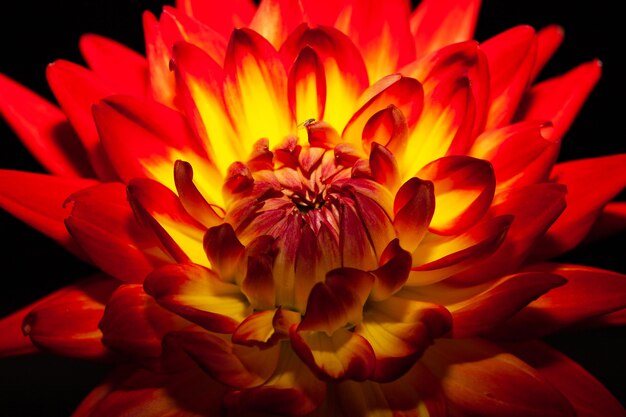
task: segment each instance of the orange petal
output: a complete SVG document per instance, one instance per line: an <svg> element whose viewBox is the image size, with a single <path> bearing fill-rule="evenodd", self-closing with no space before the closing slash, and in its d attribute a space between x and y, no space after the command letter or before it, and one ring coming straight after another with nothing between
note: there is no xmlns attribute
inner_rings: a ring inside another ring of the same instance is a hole
<svg viewBox="0 0 626 417"><path fill-rule="evenodd" d="M551 121L554 127L549 139L557 141L562 138L571 125L574 119L601 76L601 63L598 59L579 66L565 74L542 82L531 88L524 98L514 120L521 121L531 120L540 121Z"/></svg>
<svg viewBox="0 0 626 417"><path fill-rule="evenodd" d="M266 347L275 345L280 336L276 331L274 327L274 319L277 313L278 309L270 309L262 311L256 312L246 318L235 330L232 335L232 342L238 344L249 346ZM295 312L289 312L296 314Z"/></svg>
<svg viewBox="0 0 626 417"><path fill-rule="evenodd" d="M304 123L310 138L309 120L313 121L323 119L326 101L326 80L322 63L316 52L311 47L306 47L301 50L289 72L288 87L289 103L296 120L299 124Z"/></svg>
<svg viewBox="0 0 626 417"><path fill-rule="evenodd" d="M495 189L495 178L493 170L489 162L465 156L449 156L433 161L420 170L416 176L421 179L432 182L434 187L435 205L435 211L429 226L431 232L444 235L454 235L464 232L478 222L485 214L491 205Z"/></svg>
<svg viewBox="0 0 626 417"><path fill-rule="evenodd" d="M147 62L145 58L133 50L113 40L102 36L91 34L81 36L79 45L82 55L90 68L96 75L114 88L117 93L129 94L143 97L148 94L149 83Z"/></svg>
<svg viewBox="0 0 626 417"><path fill-rule="evenodd" d="M229 43L224 64L225 79L224 94L227 107L231 117L237 121L236 127L239 137L243 139L244 148L252 151L254 143L262 138L268 138L270 142L274 146L282 142L284 138L295 133L295 128L288 105L287 98L286 74L282 62L278 59L278 55L270 43L257 33L249 29L239 29L234 31Z"/></svg>
<svg viewBox="0 0 626 417"><path fill-rule="evenodd" d="M487 56L491 83L490 88L491 103L487 122L486 129L501 127L509 123L514 115L520 101L530 83L537 52L537 42L534 29L529 26L518 26L493 37L481 44L481 48Z"/></svg>
<svg viewBox="0 0 626 417"><path fill-rule="evenodd" d="M397 191L400 185L400 177L397 162L393 153L389 151L386 147L373 141L369 159L369 165L373 179L388 189L393 193Z"/></svg>
<svg viewBox="0 0 626 417"><path fill-rule="evenodd" d="M5 76L0 74L0 114L17 135L33 156L51 173L62 176L79 177L93 177L94 173L86 157L85 151L63 112L51 103Z"/></svg>
<svg viewBox="0 0 626 417"><path fill-rule="evenodd" d="M583 320L599 317L626 308L626 276L619 273L584 266L548 263L531 265L526 270L554 273L567 279L567 284L552 290L530 304L497 329L496 336L516 340L542 337Z"/></svg>
<svg viewBox="0 0 626 417"><path fill-rule="evenodd" d="M216 0L176 0L176 8L206 24L226 38L230 36L233 29L247 26L251 21L256 9L254 2L250 0L233 0L228 2L224 2Z"/></svg>
<svg viewBox="0 0 626 417"><path fill-rule="evenodd" d="M173 312L211 331L221 333L232 333L240 323L252 312L246 299L235 285L221 281L214 272L199 265L191 264L176 264L162 267L149 274L144 283L144 288L147 294L151 295L160 305Z"/></svg>
<svg viewBox="0 0 626 417"><path fill-rule="evenodd" d="M259 4L255 14L250 23L249 27L257 32L270 42L278 50L290 33L301 23L306 20L305 19L301 2L297 0L265 0Z"/></svg>
<svg viewBox="0 0 626 417"><path fill-rule="evenodd" d="M118 287L119 282L106 276L102 275L81 282L61 290L32 308L28 315L24 318L23 327L24 334L29 336L33 344L43 350L59 355L91 359L103 359L111 356L111 352L102 344L102 333L97 326L103 315L106 304L114 290Z"/></svg>
<svg viewBox="0 0 626 417"><path fill-rule="evenodd" d="M137 222L126 198L126 187L119 183L109 183L86 189L74 194L67 201L72 204L71 214L65 222L67 229L98 267L120 280L128 282L142 282L147 273L156 267L175 261L164 249L157 238L148 226Z"/></svg>
<svg viewBox="0 0 626 417"><path fill-rule="evenodd" d="M491 163L496 177L498 190L529 185L546 181L551 170L560 148L560 143L546 138L552 128L550 124L530 121L513 124L499 129L490 130L485 132L477 138L470 151L470 156L486 160Z"/></svg>
<svg viewBox="0 0 626 417"><path fill-rule="evenodd" d="M110 164L108 159L100 142L91 111L91 107L103 98L115 92L92 72L78 65L63 60L59 60L49 65L46 72L48 82L57 100L79 137L87 152L88 158L94 170L99 177L105 180L116 180L117 176Z"/></svg>
<svg viewBox="0 0 626 417"><path fill-rule="evenodd" d="M224 213L219 207L210 205L198 189L193 180L193 167L187 162L177 160L174 166L174 179L177 193L178 193L180 200L186 211L207 228L212 227L222 222Z"/></svg>
<svg viewBox="0 0 626 417"><path fill-rule="evenodd" d="M582 241L593 225L603 207L626 188L626 154L620 154L603 157L592 158L558 164L554 168L550 179L567 187L567 206L564 212L550 228L535 249L534 255L539 258L546 259L556 256L573 248Z"/></svg>
<svg viewBox="0 0 626 417"><path fill-rule="evenodd" d="M80 256L85 255L72 238L65 227L64 220L70 212L64 206L64 201L69 195L86 188L96 185L98 181L86 179L69 177L65 178L48 175L6 170L0 170L0 207L37 230L55 240L71 252Z"/></svg>
<svg viewBox="0 0 626 417"><path fill-rule="evenodd" d="M532 81L536 78L540 72L544 67L561 44L564 37L564 29L558 25L550 25L543 28L537 32L537 54L533 68Z"/></svg>
<svg viewBox="0 0 626 417"><path fill-rule="evenodd" d="M435 210L435 197L433 184L429 181L423 181L418 178L412 178L400 187L396 195L394 202L394 223L401 245L412 253L416 249L424 237L427 231Z"/></svg>
<svg viewBox="0 0 626 417"><path fill-rule="evenodd" d="M415 59L415 45L413 41L408 21L410 10L408 2L401 0L395 0L382 2L373 0L363 1L352 1L346 2L335 23L336 27L353 39L361 52L367 67L370 81L374 82L389 74L396 72L398 68L407 64Z"/></svg>
<svg viewBox="0 0 626 417"><path fill-rule="evenodd" d="M573 408L563 396L535 370L514 356L485 341L471 340L440 340L427 350L422 361L432 373L440 379L444 393L448 401L450 415L478 415L486 417L498 417L506 415L512 417L541 416L575 416Z"/></svg>
<svg viewBox="0 0 626 417"><path fill-rule="evenodd" d="M363 320L356 328L356 333L364 337L372 347L376 358L376 367L370 378L378 382L389 382L398 378L408 370L411 366L433 342L435 338L442 336L449 331L452 325L452 319L449 312L444 308L435 304L415 301L394 296L382 302L374 302L369 304Z"/></svg>
<svg viewBox="0 0 626 417"><path fill-rule="evenodd" d="M415 38L417 56L420 57L448 45L472 39L478 17L481 0L422 0L419 5L413 12L410 21L410 29Z"/></svg>

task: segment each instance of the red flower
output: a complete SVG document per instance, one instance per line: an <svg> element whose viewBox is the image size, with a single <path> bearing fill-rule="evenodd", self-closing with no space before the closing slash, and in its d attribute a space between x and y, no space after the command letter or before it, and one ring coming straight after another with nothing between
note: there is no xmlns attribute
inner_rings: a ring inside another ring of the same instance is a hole
<svg viewBox="0 0 626 417"><path fill-rule="evenodd" d="M48 67L47 78L62 110L3 77L2 114L51 175L9 171L0 172L0 205L102 270L102 274L54 294L1 321L3 354L27 353L39 349L70 356L129 363L83 402L75 416L142 415L434 415L572 415L592 409L599 415L624 415L624 410L599 383L570 360L535 340L584 320L622 324L626 302L626 282L621 274L582 266L545 262L582 242L604 209L624 215L623 204L608 204L626 185L626 154L555 164L561 138L601 74L598 60L586 63L559 77L535 84L534 79L562 39L560 28L549 27L537 32L526 25L510 29L480 44L471 40L478 11L478 1L425 1L413 12L402 2L300 2L264 0L258 8L246 1L216 5L190 0L166 9L160 17L144 14L147 59L104 37L84 36L80 45L90 70L61 60Z"/></svg>

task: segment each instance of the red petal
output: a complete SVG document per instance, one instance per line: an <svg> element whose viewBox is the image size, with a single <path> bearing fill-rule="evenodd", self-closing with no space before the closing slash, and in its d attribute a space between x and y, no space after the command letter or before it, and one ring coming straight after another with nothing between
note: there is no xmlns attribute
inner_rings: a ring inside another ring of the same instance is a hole
<svg viewBox="0 0 626 417"><path fill-rule="evenodd" d="M221 407L221 401L226 390L224 386L215 382L204 373L196 369L182 373L171 374L153 373L143 369L121 368L106 381L87 396L72 415L72 417L106 417L126 415L137 417L162 417L166 416L187 417L195 417L207 413L217 415Z"/></svg>
<svg viewBox="0 0 626 417"><path fill-rule="evenodd" d="M483 160L464 156L449 156L433 161L420 170L416 176L421 179L432 182L434 187L435 205L434 214L429 225L429 231L443 235L455 235L466 231L480 220L485 214L491 205L495 189L495 176L490 163Z"/></svg>
<svg viewBox="0 0 626 417"><path fill-rule="evenodd" d="M33 344L41 349L59 355L91 359L102 359L110 356L111 352L101 343L102 333L98 327L100 321L104 313L105 305L113 292L119 286L119 281L103 276L98 276L63 289L35 305L24 319L23 326L24 334L29 336Z"/></svg>
<svg viewBox="0 0 626 417"><path fill-rule="evenodd" d="M94 176L90 165L85 157L85 152L78 138L61 110L41 97L10 79L0 74L0 113L7 123L16 133L27 148L47 170L54 174L62 176L90 177Z"/></svg>
<svg viewBox="0 0 626 417"><path fill-rule="evenodd" d="M91 111L91 107L104 97L116 92L102 82L93 72L70 62L60 60L48 66L46 74L48 82L57 100L79 137L87 152L88 158L95 172L103 180L116 180L117 176L110 164L108 159L100 142Z"/></svg>
<svg viewBox="0 0 626 417"><path fill-rule="evenodd" d="M370 378L378 382L390 382L402 376L432 343L434 339L442 336L450 330L452 325L452 318L447 310L439 305L411 300L394 296L382 302L374 302L370 304L363 321L356 327L356 333L364 337L372 347L376 358L376 367Z"/></svg>
<svg viewBox="0 0 626 417"><path fill-rule="evenodd" d="M276 305L276 297L273 272L274 255L273 251L274 239L269 236L260 236L250 244L247 251L248 253L246 275L241 283L240 290L248 299L253 309L257 310L273 309Z"/></svg>
<svg viewBox="0 0 626 417"><path fill-rule="evenodd" d="M179 160L175 162L174 169L174 177L176 189L179 196L180 200L186 211L207 228L212 227L222 222L223 211L218 207L211 206L200 192L195 184L193 180L193 169L190 163Z"/></svg>
<svg viewBox="0 0 626 417"><path fill-rule="evenodd" d="M171 51L172 45L165 42L162 28L154 15L147 10L143 15L143 24L146 47L146 52L150 73L150 78L151 96L157 101L170 107L174 107L175 89L175 80L174 75L170 70Z"/></svg>
<svg viewBox="0 0 626 417"><path fill-rule="evenodd" d="M392 104L372 115L364 126L362 134L363 149L366 153L370 153L370 162L371 164L374 152L382 150L374 148L374 142L389 149L390 153L394 155L401 154L405 151L408 139L408 126L407 121L402 111ZM399 170L394 158L395 171Z"/></svg>
<svg viewBox="0 0 626 417"><path fill-rule="evenodd" d="M564 30L561 26L555 25L550 25L537 32L537 54L533 70L532 79L534 80L558 48L562 42L564 37Z"/></svg>
<svg viewBox="0 0 626 417"><path fill-rule="evenodd" d="M531 73L534 67L537 48L537 42L534 29L528 26L518 26L493 37L481 44L481 48L486 55L489 64L491 103L486 128L490 129L503 126L510 122L526 89L531 81Z"/></svg>
<svg viewBox="0 0 626 417"><path fill-rule="evenodd" d="M401 245L412 253L416 249L424 237L434 213L435 209L435 197L433 184L428 181L423 181L418 178L412 178L400 187L396 195L394 202L394 223Z"/></svg>
<svg viewBox="0 0 626 417"><path fill-rule="evenodd" d="M374 276L366 272L349 268L343 268L328 272L324 283L319 282L312 289L307 302L306 311L297 331L322 331L331 334L349 323L357 323L361 321L364 305L374 284Z"/></svg>
<svg viewBox="0 0 626 417"><path fill-rule="evenodd" d="M497 336L509 339L528 339L541 337L583 320L597 317L626 308L626 276L618 273L584 266L557 264L538 264L527 267L529 271L543 271L560 275L567 279L567 284L549 291L502 325L497 331Z"/></svg>
<svg viewBox="0 0 626 417"><path fill-rule="evenodd" d="M121 44L105 37L92 34L82 35L79 45L82 55L93 72L100 78L106 82L119 93L141 96L147 96L149 85L147 61L143 56Z"/></svg>
<svg viewBox="0 0 626 417"><path fill-rule="evenodd" d="M225 99L230 116L237 121L236 125L239 136L246 139L251 144L247 148L252 150L252 144L262 138L267 138L273 144L281 143L288 136L294 133L295 127L289 109L287 98L286 74L282 62L278 59L278 55L270 43L257 33L249 29L239 29L234 31L229 43L224 64L225 81L224 90Z"/></svg>
<svg viewBox="0 0 626 417"><path fill-rule="evenodd" d="M47 175L16 171L0 170L0 207L7 211L37 230L55 240L73 253L84 256L82 251L68 233L63 222L69 213L68 209L64 207L64 203L68 196L78 191L95 185L98 181L71 177L66 178Z"/></svg>
<svg viewBox="0 0 626 417"><path fill-rule="evenodd" d="M156 270L147 276L144 285L145 292L152 296L160 305L173 312L211 331L221 333L232 333L240 323L252 312L249 305L237 286L220 280L214 272L201 266L193 264L176 264L165 266Z"/></svg>
<svg viewBox="0 0 626 417"><path fill-rule="evenodd" d="M172 191L156 181L144 178L137 178L130 181L127 188L129 202L140 219L150 225L165 247L178 262L192 261L199 264L208 265L207 259L202 246L203 237L206 230L201 224L187 213L178 198Z"/></svg>
<svg viewBox="0 0 626 417"><path fill-rule="evenodd" d="M480 7L481 0L422 0L411 16L410 25L415 41L417 56L420 57L448 45L472 39Z"/></svg>
<svg viewBox="0 0 626 417"><path fill-rule="evenodd" d="M415 59L415 46L409 26L408 20L410 12L409 3L403 0L395 0L382 2L374 0L360 1L347 1L337 18L335 26L354 40L364 59L368 70L369 78L372 83L389 74L396 72L398 68L402 67Z"/></svg>
<svg viewBox="0 0 626 417"><path fill-rule="evenodd" d="M592 242L611 236L624 232L626 229L626 202L609 202L603 209L586 238L586 242Z"/></svg>
<svg viewBox="0 0 626 417"><path fill-rule="evenodd" d="M546 344L537 341L520 344L506 344L505 348L536 369L545 380L557 388L571 403L575 410L578 417L598 417L611 416L622 417L626 416L626 412L617 399L611 395L605 387L579 365Z"/></svg>
<svg viewBox="0 0 626 417"><path fill-rule="evenodd" d="M410 272L412 260L410 253L404 250L400 247L398 238L391 241L382 254L380 261L381 266L372 272L376 279L369 299L377 301L383 300L392 295L404 286Z"/></svg>
<svg viewBox="0 0 626 417"><path fill-rule="evenodd" d="M626 154L586 159L559 164L555 166L551 176L552 180L567 186L567 206L564 212L550 228L535 250L535 256L545 259L556 256L573 248L584 239L598 217L603 207L626 187Z"/></svg>
<svg viewBox="0 0 626 417"><path fill-rule="evenodd" d="M555 127L549 139L557 141L561 139L570 126L600 77L601 73L601 62L596 60L581 65L563 75L540 83L533 87L525 96L515 117L519 121L528 120L543 121L550 120Z"/></svg>
<svg viewBox="0 0 626 417"><path fill-rule="evenodd" d="M265 0L259 4L255 14L250 23L249 27L257 32L270 42L278 50L290 33L301 23L305 20L301 3L297 0Z"/></svg>
<svg viewBox="0 0 626 417"><path fill-rule="evenodd" d="M344 6L345 2L343 1L329 0L301 0L302 5L306 16L311 23L316 25L333 26L336 21L338 15Z"/></svg>
<svg viewBox="0 0 626 417"><path fill-rule="evenodd" d="M487 160L491 163L496 177L498 189L503 189L534 184L546 181L551 170L560 148L560 143L546 138L552 128L549 124L538 122L523 122L506 126L502 128L485 132L477 138L470 151L470 156Z"/></svg>
<svg viewBox="0 0 626 417"><path fill-rule="evenodd" d="M375 142L373 142L369 160L369 165L373 179L388 189L393 193L397 191L400 185L400 177L397 163L393 153L389 151L386 147Z"/></svg>
<svg viewBox="0 0 626 417"><path fill-rule="evenodd" d="M542 378L540 374L522 361L486 342L478 340L440 340L432 347L427 350L422 361L434 375L440 379L444 393L448 401L449 415L479 415L485 417L516 417L539 416L545 417L574 416L575 413L568 401L554 388Z"/></svg>
<svg viewBox="0 0 626 417"><path fill-rule="evenodd" d="M229 223L225 223L208 229L204 237L204 249L213 269L217 272L220 278L225 281L240 283L243 279L247 261L246 257L245 248L238 239L232 227Z"/></svg>
<svg viewBox="0 0 626 417"><path fill-rule="evenodd" d="M261 385L271 377L275 370L278 363L280 350L278 346L272 348L261 350L257 348L233 344L229 340L207 332L193 331L179 331L168 334L164 343L170 346L181 349L186 353L207 373L213 378L226 385L238 388L249 388Z"/></svg>
<svg viewBox="0 0 626 417"><path fill-rule="evenodd" d="M176 0L176 8L206 24L220 33L227 39L235 27L236 28L247 26L252 19L256 9L255 4L250 0L233 0L228 2L224 2L216 0Z"/></svg>
<svg viewBox="0 0 626 417"><path fill-rule="evenodd" d="M146 274L154 268L174 261L164 250L157 238L149 227L137 222L126 199L126 187L119 183L109 183L90 188L72 195L68 201L72 204L71 214L66 221L67 229L73 237L88 254L91 260L104 271L123 281L132 282L142 282Z"/></svg>
<svg viewBox="0 0 626 417"><path fill-rule="evenodd" d="M322 119L324 114L326 99L326 79L322 62L315 51L309 47L305 47L300 52L289 72L288 85L289 104L295 118L299 124L304 123L310 138L309 120L313 121Z"/></svg>

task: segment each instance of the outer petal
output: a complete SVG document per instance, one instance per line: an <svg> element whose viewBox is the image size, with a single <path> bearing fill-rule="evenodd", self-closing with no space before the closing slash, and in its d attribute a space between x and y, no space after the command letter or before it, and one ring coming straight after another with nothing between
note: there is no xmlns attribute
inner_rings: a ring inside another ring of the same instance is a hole
<svg viewBox="0 0 626 417"><path fill-rule="evenodd" d="M25 335L29 336L33 344L41 349L59 355L91 359L104 359L112 354L101 342L102 333L98 327L98 323L103 316L105 305L120 282L105 276L97 276L61 290L45 300L36 304L24 319L23 326L23 331Z"/></svg>
<svg viewBox="0 0 626 417"><path fill-rule="evenodd" d="M85 158L85 152L80 141L73 130L66 117L56 106L5 76L0 75L0 114L16 133L28 149L47 170L54 174L62 176L90 177L94 176L91 166Z"/></svg>
<svg viewBox="0 0 626 417"><path fill-rule="evenodd" d="M550 25L537 32L537 54L533 70L532 80L534 80L558 48L562 42L564 37L564 30L561 26L555 25Z"/></svg>
<svg viewBox="0 0 626 417"><path fill-rule="evenodd" d="M176 7L188 15L203 22L220 33L226 38L229 37L233 29L247 26L252 19L256 8L254 4L251 0L235 0L227 2L223 2L216 0L176 0Z"/></svg>
<svg viewBox="0 0 626 417"><path fill-rule="evenodd" d="M68 196L78 191L95 185L98 181L80 178L60 177L16 171L0 170L0 207L7 211L37 230L52 238L72 252L79 255L83 254L67 231L63 223L69 212L64 203Z"/></svg>
<svg viewBox="0 0 626 417"><path fill-rule="evenodd" d="M477 20L481 2L480 0L422 0L411 16L410 27L415 39L417 56L420 57L447 45L472 39Z"/></svg>
<svg viewBox="0 0 626 417"><path fill-rule="evenodd" d="M143 369L121 368L106 381L87 396L72 415L72 417L104 417L126 415L131 415L137 417L199 417L218 413L222 397L226 391L224 386L213 381L204 373L196 369L183 373L169 374L153 373Z"/></svg>
<svg viewBox="0 0 626 417"><path fill-rule="evenodd" d="M303 9L301 2L297 0L264 0L259 6L249 26L265 38L278 50L290 33L301 23L305 20Z"/></svg>
<svg viewBox="0 0 626 417"><path fill-rule="evenodd" d="M557 388L560 392L568 398L575 410L578 417L596 417L611 416L622 417L626 416L626 411L622 406L606 389L602 384L580 366L567 357L542 342L535 341L518 344L508 344L503 347L508 350L533 367L551 384Z"/></svg>
<svg viewBox="0 0 626 417"><path fill-rule="evenodd" d="M90 68L96 75L114 88L116 92L140 96L147 96L149 85L147 60L138 53L117 42L102 36L91 34L86 34L81 37L79 45L82 54Z"/></svg>
<svg viewBox="0 0 626 417"><path fill-rule="evenodd" d="M535 120L541 121L550 120L555 127L549 139L560 140L568 129L601 75L601 62L596 60L581 65L561 76L553 78L535 85L525 96L515 117L516 121Z"/></svg>
<svg viewBox="0 0 626 417"><path fill-rule="evenodd" d="M147 294L151 295L163 307L211 331L222 333L232 333L243 319L252 313L246 299L240 292L237 286L219 280L214 272L201 266L192 264L175 264L160 268L148 275L144 283L144 288Z"/></svg>
<svg viewBox="0 0 626 417"><path fill-rule="evenodd" d="M512 355L507 353L484 341L476 340L452 341L440 340L427 351L423 358L423 362L434 375L439 378L448 403L450 415L508 416L513 417L540 416L574 416L575 412L569 403L559 392L543 379L539 373Z"/></svg>
<svg viewBox="0 0 626 417"><path fill-rule="evenodd" d="M626 230L626 202L620 202L611 202L606 205L586 238L586 242L591 242L620 233Z"/></svg>
<svg viewBox="0 0 626 417"><path fill-rule="evenodd" d="M93 72L70 62L60 60L48 66L46 74L50 87L60 105L79 137L87 152L88 158L94 170L99 177L106 180L114 180L118 177L113 170L100 142L91 113L91 107L104 97L116 93L113 89L98 78Z"/></svg>
<svg viewBox="0 0 626 417"><path fill-rule="evenodd" d="M567 207L564 212L550 228L536 249L535 256L546 259L556 256L571 249L581 242L593 225L603 207L626 187L626 154L625 154L574 161L556 165L552 173L552 179L556 182L566 185L568 190L567 201Z"/></svg>
<svg viewBox="0 0 626 417"><path fill-rule="evenodd" d="M626 276L618 273L584 266L557 264L539 264L528 267L528 271L545 271L563 276L568 281L566 285L552 290L530 304L497 329L495 336L508 339L528 339L541 337L586 319L590 319L621 310L626 308Z"/></svg>
<svg viewBox="0 0 626 417"><path fill-rule="evenodd" d="M71 213L66 222L67 229L89 256L94 263L104 271L123 281L132 282L142 282L146 274L154 268L174 261L172 257L167 253L149 226L138 223L126 199L126 187L119 183L109 183L90 188L72 195L68 200L72 205Z"/></svg>
<svg viewBox="0 0 626 417"><path fill-rule="evenodd" d="M174 101L175 93L175 79L169 68L171 57L171 47L173 46L165 41L163 31L155 16L151 12L145 11L143 17L143 22L146 51L150 73L150 78L151 96L156 100L170 107L175 107Z"/></svg>

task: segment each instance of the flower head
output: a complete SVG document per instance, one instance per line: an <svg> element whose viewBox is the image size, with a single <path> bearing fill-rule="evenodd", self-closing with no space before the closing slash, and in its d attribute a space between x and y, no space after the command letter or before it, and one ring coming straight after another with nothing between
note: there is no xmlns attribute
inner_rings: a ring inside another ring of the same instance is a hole
<svg viewBox="0 0 626 417"><path fill-rule="evenodd" d="M104 394L96 390L77 410L75 416L133 415L146 407L155 415L400 415L573 415L595 403L584 392L594 392L608 414L623 415L624 410L595 380L562 355L534 340L585 319L611 316L620 323L626 303L626 282L621 274L588 267L544 262L578 245L603 209L626 185L625 154L555 165L562 137L600 75L599 60L586 63L557 78L533 85L535 78L563 38L560 28L515 27L479 44L472 39L479 1L424 1L412 12L405 1L327 2L264 0L257 7L246 1L222 3L182 0L158 16L145 13L146 59L108 39L90 35L80 41L89 69L61 60L48 67L48 80L62 111L4 77L2 113L52 176L9 171L1 172L0 205L104 271L3 320L3 353L24 353L39 349L66 355L134 364L115 375ZM612 176L589 197L590 183L608 172ZM76 153L66 153L58 140L75 145ZM564 375L575 372L581 383L571 384Z"/></svg>

